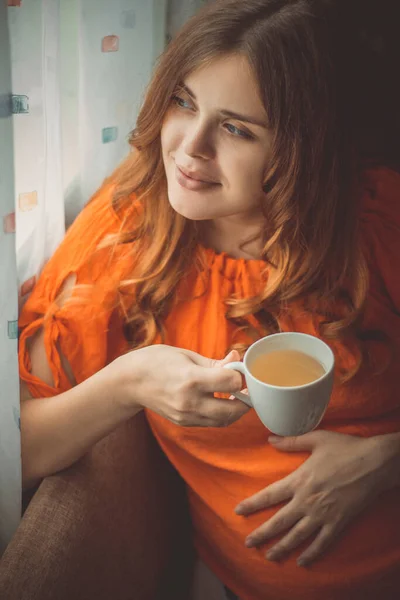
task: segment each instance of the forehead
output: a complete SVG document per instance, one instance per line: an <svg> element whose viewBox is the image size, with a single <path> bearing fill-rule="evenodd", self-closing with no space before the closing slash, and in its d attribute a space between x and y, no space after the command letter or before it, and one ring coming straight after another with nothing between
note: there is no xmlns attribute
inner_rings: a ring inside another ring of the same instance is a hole
<svg viewBox="0 0 400 600"><path fill-rule="evenodd" d="M230 55L217 58L197 69L187 76L184 82L194 94L198 102L218 109L257 114L259 116L265 116L265 110L259 94L258 84L247 59L240 55Z"/></svg>

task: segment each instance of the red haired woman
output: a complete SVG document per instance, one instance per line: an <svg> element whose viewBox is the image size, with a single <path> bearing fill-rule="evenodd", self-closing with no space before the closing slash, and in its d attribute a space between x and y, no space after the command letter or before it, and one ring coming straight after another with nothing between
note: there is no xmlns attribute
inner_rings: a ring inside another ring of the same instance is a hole
<svg viewBox="0 0 400 600"><path fill-rule="evenodd" d="M187 483L197 553L221 581L243 600L395 599L400 597L400 395L398 383L400 343L400 280L397 261L400 254L400 176L393 167L398 136L394 116L399 96L395 87L396 36L382 38L384 23L374 14L368 19L366 3L307 0L215 0L185 26L160 59L131 139L132 152L85 208L46 267L21 316L20 359L22 402L23 479L26 487L78 460L93 444L143 408L162 449ZM235 360L254 339L279 330L305 332L326 339L336 354L337 380L327 413L318 430L297 439L271 438L253 411L230 395L241 388L240 374L222 368L223 363Z"/></svg>

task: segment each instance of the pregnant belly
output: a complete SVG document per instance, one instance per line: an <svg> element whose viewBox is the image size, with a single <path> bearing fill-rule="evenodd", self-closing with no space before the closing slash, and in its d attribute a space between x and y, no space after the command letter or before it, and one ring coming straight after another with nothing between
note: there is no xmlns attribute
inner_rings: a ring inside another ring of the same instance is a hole
<svg viewBox="0 0 400 600"><path fill-rule="evenodd" d="M195 534L195 545L200 556L218 577L243 600L398 600L400 596L400 490L381 497L371 506L352 521L322 557L306 569L297 567L296 558L307 543L297 549L289 559L279 564L268 562L264 555L273 542L256 549L247 549L244 545L245 538L252 530L271 516L274 511L266 511L248 518L240 518L226 510L217 512L217 508L206 504L195 494L189 493L192 517Z"/></svg>
<svg viewBox="0 0 400 600"><path fill-rule="evenodd" d="M245 518L235 514L234 508L241 501L296 470L310 455L305 453L280 453L267 443L268 433L252 410L239 421L230 427L220 429L180 428L153 414L147 415L153 431L165 453L187 483L197 551L203 560L219 578L243 600L399 600L400 593L400 489L381 496L366 510L356 517L320 560L307 569L299 568L296 563L301 547L285 562L278 564L266 561L265 554L276 539L259 548L247 549L244 544L246 536L274 515L279 506L258 513ZM344 433L369 436L400 430L400 421L392 417L377 421L352 424L329 424L331 429Z"/></svg>

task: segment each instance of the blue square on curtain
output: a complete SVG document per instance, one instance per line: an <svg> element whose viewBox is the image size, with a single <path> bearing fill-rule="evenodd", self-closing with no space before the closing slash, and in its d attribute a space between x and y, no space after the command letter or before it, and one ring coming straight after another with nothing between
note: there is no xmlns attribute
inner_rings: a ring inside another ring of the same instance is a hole
<svg viewBox="0 0 400 600"><path fill-rule="evenodd" d="M8 321L8 338L11 339L17 339L18 337L18 322L17 320L15 321Z"/></svg>
<svg viewBox="0 0 400 600"><path fill-rule="evenodd" d="M102 129L102 142L105 143L116 141L118 136L118 128L116 127L107 127Z"/></svg>
<svg viewBox="0 0 400 600"><path fill-rule="evenodd" d="M28 114L29 112L29 100L28 96L24 95L12 95L12 110L13 114Z"/></svg>

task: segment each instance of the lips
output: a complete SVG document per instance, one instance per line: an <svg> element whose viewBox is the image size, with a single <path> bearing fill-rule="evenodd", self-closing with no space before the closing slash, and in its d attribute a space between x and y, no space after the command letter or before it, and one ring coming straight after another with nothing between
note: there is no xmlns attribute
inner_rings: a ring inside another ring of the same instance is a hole
<svg viewBox="0 0 400 600"><path fill-rule="evenodd" d="M209 178L204 174L198 171L190 171L177 165L176 165L175 174L176 180L179 185L186 190L193 192L202 192L204 193L212 191L221 184L214 181Z"/></svg>
<svg viewBox="0 0 400 600"><path fill-rule="evenodd" d="M177 165L176 165L178 170L186 177L189 179L203 183L213 184L217 184L218 182L212 179L205 174L199 171L191 171L181 166Z"/></svg>

